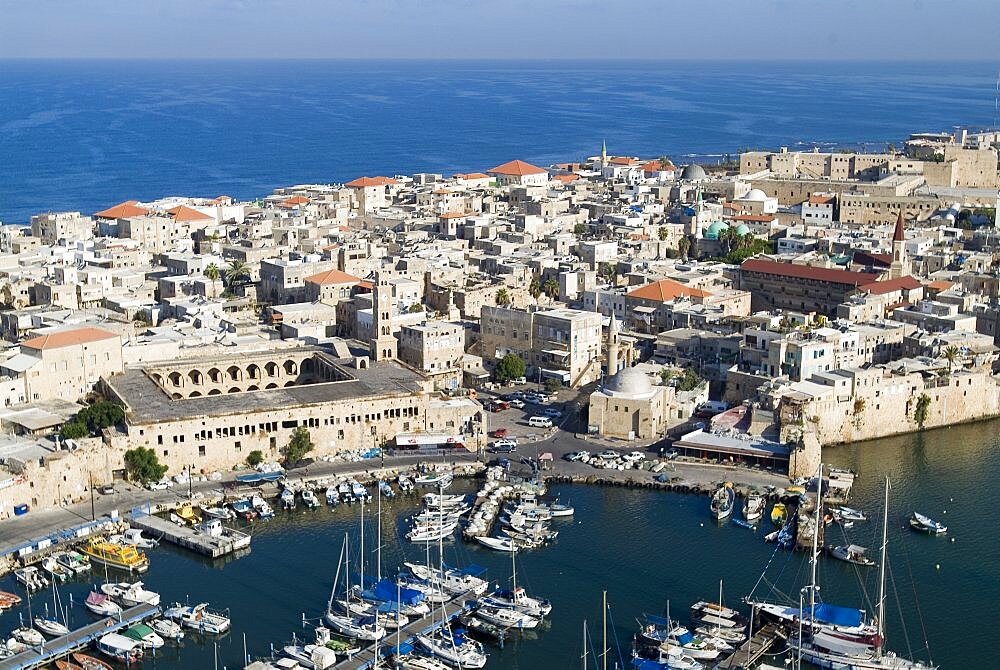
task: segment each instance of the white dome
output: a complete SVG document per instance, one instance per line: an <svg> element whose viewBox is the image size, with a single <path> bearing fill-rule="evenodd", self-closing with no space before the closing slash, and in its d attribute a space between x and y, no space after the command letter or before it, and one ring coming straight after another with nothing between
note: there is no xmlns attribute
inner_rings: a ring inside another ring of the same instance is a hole
<svg viewBox="0 0 1000 670"><path fill-rule="evenodd" d="M636 368L626 367L613 376L607 383L606 390L610 391L617 395L628 396L639 396L646 395L652 392L652 386L648 376Z"/></svg>
<svg viewBox="0 0 1000 670"><path fill-rule="evenodd" d="M767 196L762 190L758 189L752 189L741 199L745 201L763 202L767 200Z"/></svg>

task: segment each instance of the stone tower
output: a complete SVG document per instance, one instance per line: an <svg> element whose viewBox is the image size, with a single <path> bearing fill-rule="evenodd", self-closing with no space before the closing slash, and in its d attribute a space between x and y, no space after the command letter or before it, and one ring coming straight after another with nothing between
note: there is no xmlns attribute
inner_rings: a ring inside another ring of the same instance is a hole
<svg viewBox="0 0 1000 670"><path fill-rule="evenodd" d="M601 167L602 169L607 166L608 162L608 157L606 145L606 140L602 140L601 163Z"/></svg>
<svg viewBox="0 0 1000 670"><path fill-rule="evenodd" d="M902 211L900 211L896 224L892 240L892 259L889 271L889 279L894 279L911 274L910 273L909 263L905 247L905 241L904 220Z"/></svg>
<svg viewBox="0 0 1000 670"><path fill-rule="evenodd" d="M397 355L397 341L392 332L392 319L395 308L393 298L393 286L390 282L391 273L380 271L375 273L372 302L373 312L371 339L369 344L370 348L370 357L372 361L394 360Z"/></svg>
<svg viewBox="0 0 1000 670"><path fill-rule="evenodd" d="M606 364L608 377L612 376L618 372L619 368L618 362L619 356L619 326L616 318L613 313L609 325L607 341L607 362Z"/></svg>

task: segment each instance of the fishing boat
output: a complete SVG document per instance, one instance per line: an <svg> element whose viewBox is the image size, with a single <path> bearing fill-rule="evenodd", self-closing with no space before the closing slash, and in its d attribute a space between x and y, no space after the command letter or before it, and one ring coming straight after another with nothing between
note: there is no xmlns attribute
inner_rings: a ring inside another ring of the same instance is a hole
<svg viewBox="0 0 1000 670"><path fill-rule="evenodd" d="M235 512L230 508L222 506L201 506L200 509L205 517L223 520L232 520L236 518Z"/></svg>
<svg viewBox="0 0 1000 670"><path fill-rule="evenodd" d="M155 632L162 637L168 639L179 640L184 637L184 633L182 627L177 623L169 619L158 618L150 621L148 625Z"/></svg>
<svg viewBox="0 0 1000 670"><path fill-rule="evenodd" d="M70 630L65 624L54 618L38 617L33 618L33 624L35 628L45 635L51 637L59 637L70 634Z"/></svg>
<svg viewBox="0 0 1000 670"><path fill-rule="evenodd" d="M917 512L913 512L909 521L910 527L916 531L934 535L938 535L947 533L947 526L939 522L933 520Z"/></svg>
<svg viewBox="0 0 1000 670"><path fill-rule="evenodd" d="M540 624L539 619L514 609L490 604L482 601L474 613L476 617L498 626L505 628L534 629Z"/></svg>
<svg viewBox="0 0 1000 670"><path fill-rule="evenodd" d="M547 506L553 518L564 517L574 516L575 510L572 506L556 503L554 503Z"/></svg>
<svg viewBox="0 0 1000 670"><path fill-rule="evenodd" d="M355 500L350 484L345 481L340 481L337 486L338 495L343 502L350 504L354 502Z"/></svg>
<svg viewBox="0 0 1000 670"><path fill-rule="evenodd" d="M713 517L718 520L728 518L731 514L735 505L735 492L731 484L728 482L722 486L713 494L710 505L710 509Z"/></svg>
<svg viewBox="0 0 1000 670"><path fill-rule="evenodd" d="M192 525L202 522L202 517L194 511L193 506L189 503L184 503L175 510L171 515L171 520L180 525Z"/></svg>
<svg viewBox="0 0 1000 670"><path fill-rule="evenodd" d="M112 666L101 660L82 653L73 653L71 656L76 664L85 670L113 670Z"/></svg>
<svg viewBox="0 0 1000 670"><path fill-rule="evenodd" d="M418 645L427 652L449 665L459 668L477 669L485 667L487 660L482 643L465 636L464 628L449 631L446 626L433 633L417 635Z"/></svg>
<svg viewBox="0 0 1000 670"><path fill-rule="evenodd" d="M132 583L125 582L117 583L105 583L100 586L100 591L109 596L124 607L132 607L141 604L146 604L158 606L160 602L160 594L156 592L145 589L142 580Z"/></svg>
<svg viewBox="0 0 1000 670"><path fill-rule="evenodd" d="M124 546L108 542L102 538L96 538L90 540L81 551L93 562L131 572L142 573L149 569L149 561L145 554L137 550L134 546L128 545Z"/></svg>
<svg viewBox="0 0 1000 670"><path fill-rule="evenodd" d="M244 498L229 503L231 508L237 517L249 522L258 515L250 500Z"/></svg>
<svg viewBox="0 0 1000 670"><path fill-rule="evenodd" d="M451 537L458 526L458 521L438 525L416 526L406 533L406 538L412 542L426 542L435 541Z"/></svg>
<svg viewBox="0 0 1000 670"><path fill-rule="evenodd" d="M386 480L378 479L377 484L380 494L384 497L388 498L392 498L396 495L390 484Z"/></svg>
<svg viewBox="0 0 1000 670"><path fill-rule="evenodd" d="M163 616L179 623L183 626L203 633L220 634L227 632L230 627L230 618L226 615L208 609L208 603L201 603L194 606L181 605L177 604L165 610Z"/></svg>
<svg viewBox="0 0 1000 670"><path fill-rule="evenodd" d="M773 506L771 511L770 518L772 523L777 526L783 526L787 519L787 508L785 504L777 501Z"/></svg>
<svg viewBox="0 0 1000 670"><path fill-rule="evenodd" d="M270 519L274 517L274 512L271 506L260 495L254 495L251 499L251 504L254 510L260 519L265 520Z"/></svg>
<svg viewBox="0 0 1000 670"><path fill-rule="evenodd" d="M428 493L423 496L422 500L425 507L431 510L439 510L443 511L455 507L459 507L463 506L467 503L466 496L461 494L446 494Z"/></svg>
<svg viewBox="0 0 1000 670"><path fill-rule="evenodd" d="M512 538L498 538L483 536L478 536L476 539L478 543L487 548L495 551L508 552L515 552L518 548Z"/></svg>
<svg viewBox="0 0 1000 670"><path fill-rule="evenodd" d="M32 628L23 626L14 629L11 634L15 640L25 645L32 646L38 646L44 644L45 640L41 632Z"/></svg>
<svg viewBox="0 0 1000 670"><path fill-rule="evenodd" d="M119 543L133 546L142 549L149 549L157 547L159 543L157 540L143 536L141 529L131 528L125 530L121 535L121 540Z"/></svg>
<svg viewBox="0 0 1000 670"><path fill-rule="evenodd" d="M85 556L74 550L68 550L54 553L53 556L59 564L71 570L76 574L82 574L91 571L91 565Z"/></svg>
<svg viewBox="0 0 1000 670"><path fill-rule="evenodd" d="M73 576L73 571L59 564L53 556L48 556L41 563L42 569L54 580L60 583L66 582L69 578Z"/></svg>
<svg viewBox="0 0 1000 670"><path fill-rule="evenodd" d="M505 628L486 621L471 614L464 614L457 617L460 624L474 634L482 638L486 638L497 642L502 647L506 637L506 630Z"/></svg>
<svg viewBox="0 0 1000 670"><path fill-rule="evenodd" d="M552 606L550 600L529 596L523 587L516 586L511 589L498 589L482 600L485 605L509 608L522 612L534 617L545 617L551 612Z"/></svg>
<svg viewBox="0 0 1000 670"><path fill-rule="evenodd" d="M8 592L0 591L0 611L11 608L18 605L22 602L22 598L16 594Z"/></svg>
<svg viewBox="0 0 1000 670"><path fill-rule="evenodd" d="M91 591L88 595L84 602L85 606L93 613L100 616L117 616L121 614L122 608L109 596L103 593L96 591Z"/></svg>
<svg viewBox="0 0 1000 670"><path fill-rule="evenodd" d="M405 474L400 474L397 478L397 483L402 493L411 493L414 489L414 484L411 478Z"/></svg>
<svg viewBox="0 0 1000 670"><path fill-rule="evenodd" d="M351 492L354 498L358 500L366 503L371 501L371 495L367 488L355 479L350 480Z"/></svg>
<svg viewBox="0 0 1000 670"><path fill-rule="evenodd" d="M95 646L98 651L111 658L129 665L139 662L143 656L143 645L138 641L117 633L109 633L99 638Z"/></svg>
<svg viewBox="0 0 1000 670"><path fill-rule="evenodd" d="M49 582L39 569L33 566L28 566L14 571L15 579L24 586L26 590L30 592L46 588Z"/></svg>
<svg viewBox="0 0 1000 670"><path fill-rule="evenodd" d="M442 490L448 488L454 480L454 475L449 471L443 472L429 472L419 476L414 479L414 483L419 486L434 487Z"/></svg>
<svg viewBox="0 0 1000 670"><path fill-rule="evenodd" d="M280 497L283 509L288 510L294 509L296 505L294 489L286 488L281 491Z"/></svg>
<svg viewBox="0 0 1000 670"><path fill-rule="evenodd" d="M325 491L325 497L327 505L335 507L339 504L339 496L337 490L335 486L328 486Z"/></svg>
<svg viewBox="0 0 1000 670"><path fill-rule="evenodd" d="M311 509L316 509L319 505L317 497L311 489L305 488L301 492L302 501L306 508Z"/></svg>
<svg viewBox="0 0 1000 670"><path fill-rule="evenodd" d="M140 643L144 649L157 649L163 647L165 643L164 638L159 635L151 626L139 623L132 626L125 630L124 636Z"/></svg>
<svg viewBox="0 0 1000 670"><path fill-rule="evenodd" d="M55 665L58 670L83 670L83 667L77 664L63 659L55 660Z"/></svg>
<svg viewBox="0 0 1000 670"><path fill-rule="evenodd" d="M746 521L752 523L756 521L762 517L766 506L766 498L762 495L758 493L752 493L747 496L746 502L743 507L743 516Z"/></svg>
<svg viewBox="0 0 1000 670"><path fill-rule="evenodd" d="M867 548L856 545L850 544L829 547L827 548L829 555L836 559L857 565L868 566L874 566L876 562L866 555Z"/></svg>

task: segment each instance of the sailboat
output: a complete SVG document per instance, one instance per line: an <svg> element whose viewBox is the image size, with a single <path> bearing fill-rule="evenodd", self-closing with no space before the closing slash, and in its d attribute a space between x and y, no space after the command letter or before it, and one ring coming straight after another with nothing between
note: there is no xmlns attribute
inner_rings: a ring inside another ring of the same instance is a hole
<svg viewBox="0 0 1000 670"><path fill-rule="evenodd" d="M804 660L820 667L841 670L929 670L935 667L916 661L903 658L890 651L885 651L885 599L888 534L888 513L890 482L886 477L883 517L883 539L881 551L879 584L878 613L875 622L878 632L870 645L862 641L850 640L834 635L820 627L811 626L795 640L794 647ZM810 620L815 622L816 562L817 556L816 541L814 536L812 580L810 586Z"/></svg>
<svg viewBox="0 0 1000 670"><path fill-rule="evenodd" d="M380 639L386 635L386 629L380 625L377 616L367 615L360 616L351 611L351 605L354 601L354 596L350 582L348 542L346 534L342 545L341 556L345 570L345 600L336 600L336 592L339 581L341 563L338 559L338 567L324 619L328 625L344 635L360 640L371 641ZM345 613L338 612L334 607L335 601Z"/></svg>
<svg viewBox="0 0 1000 670"><path fill-rule="evenodd" d="M48 614L48 606L46 603L46 615L34 617L33 622L34 626L45 635L51 637L61 637L70 633L67 623L65 609L62 607L58 590L54 582L52 585L54 614L50 617Z"/></svg>
<svg viewBox="0 0 1000 670"><path fill-rule="evenodd" d="M510 550L512 568L511 589L497 589L491 594L480 601L481 605L509 608L536 618L540 618L550 614L552 607L550 601L529 596L523 588L518 586L516 580L516 551Z"/></svg>

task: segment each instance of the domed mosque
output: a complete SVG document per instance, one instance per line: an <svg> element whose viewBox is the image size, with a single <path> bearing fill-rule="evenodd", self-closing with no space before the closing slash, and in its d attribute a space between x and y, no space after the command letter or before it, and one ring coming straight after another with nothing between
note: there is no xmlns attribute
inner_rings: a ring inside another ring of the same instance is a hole
<svg viewBox="0 0 1000 670"><path fill-rule="evenodd" d="M650 440L659 436L668 428L684 420L672 418L679 415L675 388L654 384L651 375L658 367L641 364L636 367L625 367L610 378L591 394L589 402L589 423L596 428L600 435L619 438Z"/></svg>
<svg viewBox="0 0 1000 670"><path fill-rule="evenodd" d="M723 231L728 230L729 225L721 221L715 221L709 225L708 229L704 232L704 238L708 240L718 240Z"/></svg>
<svg viewBox="0 0 1000 670"><path fill-rule="evenodd" d="M700 165L694 164L689 164L683 168L680 177L681 180L692 181L702 180L707 178L707 175L705 171Z"/></svg>

